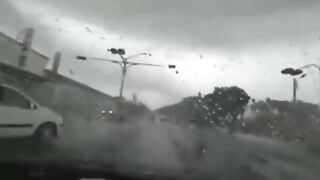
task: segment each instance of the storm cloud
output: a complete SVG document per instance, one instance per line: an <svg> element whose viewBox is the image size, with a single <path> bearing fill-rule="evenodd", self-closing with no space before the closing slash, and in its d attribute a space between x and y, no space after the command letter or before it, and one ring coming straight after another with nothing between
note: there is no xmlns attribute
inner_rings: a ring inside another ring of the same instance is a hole
<svg viewBox="0 0 320 180"><path fill-rule="evenodd" d="M130 98L132 93L137 92L142 101L153 107L175 102L188 95L196 94L200 91L204 93L211 92L214 86L238 85L246 90L251 96L262 99L268 97L280 99L291 99L291 78L282 76L279 72L282 68L287 66L298 67L308 63L318 63L320 43L320 24L316 22L320 14L320 2L316 0L217 0L177 0L173 1L165 0L97 0L90 2L83 0L60 0L52 1L27 0L23 1L5 1L12 11L3 5L0 8L8 10L2 12L1 27L10 27L18 32L21 26L34 26L37 31L37 38L34 47L51 57L55 51L62 51L64 56L63 65L61 72L112 95L117 95L120 71L114 65L102 65L98 63L82 63L74 61L74 56L78 53L94 56L115 58L106 54L106 47L125 47L130 54L141 51L148 51L155 55L151 58L142 58L138 61L151 61L155 63L174 63L178 65L178 74L167 70L151 69L142 67L130 69L125 91L126 97ZM318 78L315 71L311 70L303 81L299 81L299 87L298 98L304 100L318 103ZM70 70L75 73L70 75ZM91 32L86 30L88 26Z"/></svg>
<svg viewBox="0 0 320 180"><path fill-rule="evenodd" d="M166 0L161 1L155 0L97 0L93 3L83 0L68 0L46 1L33 0L32 3L38 4L42 4L53 9L58 9L61 16L69 16L102 25L110 31L122 32L147 39L171 41L171 43L181 43L193 46L225 47L236 46L243 46L252 43L264 43L267 41L299 40L303 41L312 36L317 35L320 26L317 22L317 18L320 14L320 2L315 0L307 0L303 1L291 0L242 0L238 1L232 0L174 0L176 1Z"/></svg>

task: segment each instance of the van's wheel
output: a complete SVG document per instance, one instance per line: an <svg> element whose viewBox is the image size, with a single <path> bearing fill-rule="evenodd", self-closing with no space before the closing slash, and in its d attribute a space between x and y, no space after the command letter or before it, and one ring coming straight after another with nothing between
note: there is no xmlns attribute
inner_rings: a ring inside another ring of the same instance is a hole
<svg viewBox="0 0 320 180"><path fill-rule="evenodd" d="M45 123L47 124L40 125L34 135L34 137L38 140L42 142L49 143L53 141L57 136L57 132L56 127L55 125L50 123Z"/></svg>

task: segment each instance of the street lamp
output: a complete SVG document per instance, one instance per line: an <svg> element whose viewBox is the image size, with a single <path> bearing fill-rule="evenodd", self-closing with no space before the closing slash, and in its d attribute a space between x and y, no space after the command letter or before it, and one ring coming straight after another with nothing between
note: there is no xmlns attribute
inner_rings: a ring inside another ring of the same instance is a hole
<svg viewBox="0 0 320 180"><path fill-rule="evenodd" d="M120 99L123 99L123 91L125 80L126 75L127 73L127 69L132 66L139 66L137 65L144 66L162 67L166 67L170 69L174 69L177 67L174 65L170 64L166 65L162 65L145 63L136 62L128 61L131 59L141 56L152 56L151 53L145 53L145 52L125 57L126 52L124 51L126 50L122 49L110 48L112 49L108 49L108 51L115 55L119 55L121 59L121 61L117 60L106 59L102 58L89 58L85 56L77 56L75 57L79 60L94 60L107 62L114 63L120 65L122 72L121 80L121 84L119 92Z"/></svg>
<svg viewBox="0 0 320 180"><path fill-rule="evenodd" d="M301 70L313 67L314 67L315 69L316 67L319 72L319 77L320 75L320 66L316 64L308 64L299 68Z"/></svg>
<svg viewBox="0 0 320 180"><path fill-rule="evenodd" d="M299 68L299 69L290 68L286 68L282 70L281 69L281 73L285 75L290 75L294 77L293 80L293 102L297 101L296 100L296 93L298 86L298 85L297 81L296 76L301 75L300 78L304 78L306 75L307 74L303 74L303 70Z"/></svg>
<svg viewBox="0 0 320 180"><path fill-rule="evenodd" d="M320 66L316 64L309 64L305 65L299 68L299 69L303 71L303 69L314 68L316 68L317 69L319 74L318 73L319 77L319 81L320 79ZM320 105L319 103L319 107L320 109Z"/></svg>
<svg viewBox="0 0 320 180"><path fill-rule="evenodd" d="M320 66L316 64L309 64L305 65L301 67L296 69L292 68L286 68L281 71L282 74L285 74L293 76L301 75L300 78L303 78L307 75L305 74L304 74L303 70L308 68L312 68L313 67L317 69L319 73L319 79L320 77ZM295 101L295 97L297 85L296 78L294 78L294 99Z"/></svg>

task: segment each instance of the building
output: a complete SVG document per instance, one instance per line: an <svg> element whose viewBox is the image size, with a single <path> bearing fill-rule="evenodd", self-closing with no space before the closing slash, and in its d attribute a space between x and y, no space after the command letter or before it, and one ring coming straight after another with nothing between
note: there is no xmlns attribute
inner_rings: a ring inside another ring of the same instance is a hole
<svg viewBox="0 0 320 180"><path fill-rule="evenodd" d="M26 29L23 41L20 42L0 32L0 83L9 84L15 86L24 91L35 99L42 105L51 109L57 112L63 116L66 124L75 122L87 122L101 120L101 111L105 109L113 109L116 103L116 99L108 95L86 85L64 76L58 73L61 55L57 53L54 58L53 67L47 69L49 58L31 48L32 44L32 39L34 35L34 30L30 29Z"/></svg>

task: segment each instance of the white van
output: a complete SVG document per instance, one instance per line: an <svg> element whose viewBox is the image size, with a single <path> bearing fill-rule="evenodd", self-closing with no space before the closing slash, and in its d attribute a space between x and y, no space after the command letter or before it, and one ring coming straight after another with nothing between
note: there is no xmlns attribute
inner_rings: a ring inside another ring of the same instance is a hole
<svg viewBox="0 0 320 180"><path fill-rule="evenodd" d="M51 140L55 138L60 134L63 124L62 117L51 110L43 107L30 97L18 89L14 87L4 84L0 84L0 138L23 137L34 137L38 138L42 140Z"/></svg>

